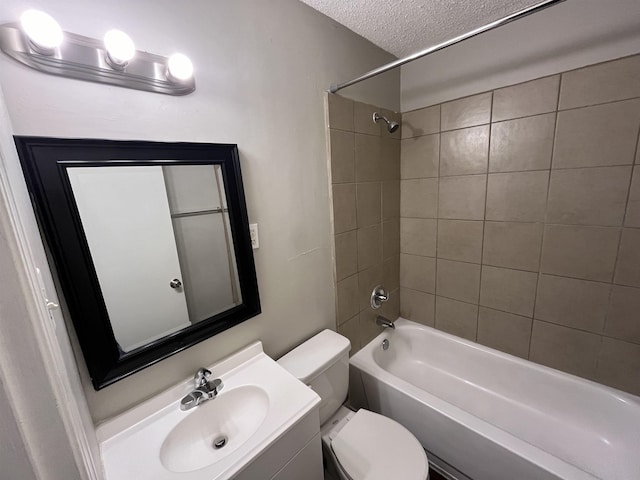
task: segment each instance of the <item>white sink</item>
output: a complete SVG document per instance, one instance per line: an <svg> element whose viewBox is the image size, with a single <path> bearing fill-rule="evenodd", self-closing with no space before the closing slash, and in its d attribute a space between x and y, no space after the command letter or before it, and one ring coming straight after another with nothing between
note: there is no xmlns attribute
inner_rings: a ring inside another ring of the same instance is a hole
<svg viewBox="0 0 640 480"><path fill-rule="evenodd" d="M319 404L319 397L310 389L292 376L264 353L259 341L209 368L213 373L213 377L223 379L224 387L217 397L187 411L180 411L179 401L193 389L193 380L189 379L152 399L99 426L98 435L107 480L135 479L140 480L214 480L231 478L262 453L292 426Z"/></svg>
<svg viewBox="0 0 640 480"><path fill-rule="evenodd" d="M195 411L173 428L161 446L160 457L162 464L169 470L175 472L187 472L199 469L214 463L232 453L254 434L264 420L268 412L269 400L265 391L256 386L244 386L224 391L213 401L208 401L197 407Z"/></svg>

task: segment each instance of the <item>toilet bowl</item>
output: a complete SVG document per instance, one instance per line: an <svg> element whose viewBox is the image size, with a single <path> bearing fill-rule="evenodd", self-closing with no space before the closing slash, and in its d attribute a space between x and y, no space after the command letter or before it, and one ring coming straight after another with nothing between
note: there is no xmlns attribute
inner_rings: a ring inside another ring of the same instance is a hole
<svg viewBox="0 0 640 480"><path fill-rule="evenodd" d="M428 460L425 452L418 440L403 426L391 419L364 409L355 412L343 404L347 397L350 341L332 330L324 330L281 358L278 363L314 390L321 397L320 417L323 452L331 470L343 480L428 480Z"/></svg>

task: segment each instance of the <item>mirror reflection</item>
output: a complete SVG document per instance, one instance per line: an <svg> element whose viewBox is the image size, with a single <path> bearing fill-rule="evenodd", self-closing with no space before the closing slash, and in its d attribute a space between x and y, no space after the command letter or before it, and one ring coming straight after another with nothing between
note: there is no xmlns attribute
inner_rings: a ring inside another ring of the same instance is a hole
<svg viewBox="0 0 640 480"><path fill-rule="evenodd" d="M208 164L204 165L70 167L66 169L111 325L121 353L125 354L156 340L183 329L242 303L221 166Z"/></svg>

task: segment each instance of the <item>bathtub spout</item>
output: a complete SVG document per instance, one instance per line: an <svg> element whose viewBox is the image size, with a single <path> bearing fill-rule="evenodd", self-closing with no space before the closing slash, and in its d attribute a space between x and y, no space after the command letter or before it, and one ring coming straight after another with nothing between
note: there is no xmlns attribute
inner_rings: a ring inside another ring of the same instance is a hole
<svg viewBox="0 0 640 480"><path fill-rule="evenodd" d="M395 329L395 325L394 322L380 315L378 315L376 319L376 324L385 328Z"/></svg>

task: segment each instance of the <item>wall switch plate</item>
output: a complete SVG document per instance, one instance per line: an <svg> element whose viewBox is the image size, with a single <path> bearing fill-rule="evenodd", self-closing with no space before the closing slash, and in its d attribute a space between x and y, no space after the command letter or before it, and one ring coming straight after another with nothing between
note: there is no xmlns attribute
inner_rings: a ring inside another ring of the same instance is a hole
<svg viewBox="0 0 640 480"><path fill-rule="evenodd" d="M253 249L258 249L259 247L258 225L259 224L255 223L249 225L250 235L251 241L251 245Z"/></svg>

